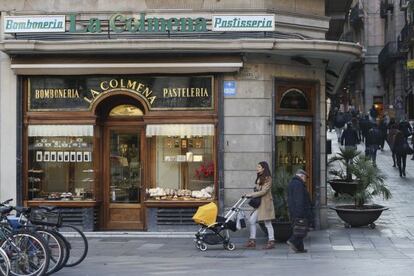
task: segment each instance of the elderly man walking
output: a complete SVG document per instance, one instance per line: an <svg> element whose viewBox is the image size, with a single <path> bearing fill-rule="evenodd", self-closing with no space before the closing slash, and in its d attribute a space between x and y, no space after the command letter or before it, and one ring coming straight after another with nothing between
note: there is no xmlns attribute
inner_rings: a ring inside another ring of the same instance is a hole
<svg viewBox="0 0 414 276"><path fill-rule="evenodd" d="M300 169L296 171L295 175L290 182L288 186L288 206L290 217L294 227L299 221L303 224L305 221L305 228L311 217L311 203L310 196L305 185L306 179L308 175L304 170ZM294 230L292 235L287 242L291 249L298 253L304 253L308 251L304 249L303 239L306 235L306 233L303 235L298 235Z"/></svg>

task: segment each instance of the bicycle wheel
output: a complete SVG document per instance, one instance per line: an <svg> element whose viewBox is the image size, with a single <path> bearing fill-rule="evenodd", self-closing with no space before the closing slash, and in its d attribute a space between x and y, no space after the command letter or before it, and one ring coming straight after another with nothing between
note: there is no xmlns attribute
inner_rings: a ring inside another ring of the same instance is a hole
<svg viewBox="0 0 414 276"><path fill-rule="evenodd" d="M45 240L50 252L50 260L48 268L45 274L46 275L50 275L55 272L56 272L59 267L61 264L64 256L63 247L64 247L63 242L55 233L55 232L45 229L44 229L38 228L40 229L36 229L36 232L41 235L44 240Z"/></svg>
<svg viewBox="0 0 414 276"><path fill-rule="evenodd" d="M10 274L16 276L38 276L46 274L50 259L50 253L45 241L39 234L25 230L22 230L8 235L4 241L2 241L1 248L8 254L10 261Z"/></svg>
<svg viewBox="0 0 414 276"><path fill-rule="evenodd" d="M10 271L10 261L6 253L3 249L0 248L0 271L1 275L8 276Z"/></svg>
<svg viewBox="0 0 414 276"><path fill-rule="evenodd" d="M54 229L52 229L53 233L54 233L56 238L58 238L61 242L62 248L62 252L63 254L62 259L58 266L55 269L54 273L55 273L61 270L66 264L69 258L70 252L70 245L69 243L63 235L56 230Z"/></svg>
<svg viewBox="0 0 414 276"><path fill-rule="evenodd" d="M74 226L70 225L63 225L59 228L59 232L61 232L70 245L70 251L69 258L64 267L71 267L75 266L79 264L86 258L88 251L88 242L86 237L81 230Z"/></svg>

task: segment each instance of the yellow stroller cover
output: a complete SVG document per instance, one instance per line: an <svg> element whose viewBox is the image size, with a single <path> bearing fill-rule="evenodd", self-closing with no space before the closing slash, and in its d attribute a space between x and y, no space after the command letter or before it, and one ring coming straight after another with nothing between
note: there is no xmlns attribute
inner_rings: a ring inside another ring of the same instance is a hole
<svg viewBox="0 0 414 276"><path fill-rule="evenodd" d="M197 211L192 218L197 224L201 224L207 226L208 226L216 222L217 215L218 211L217 205L213 202L210 203L205 205L200 206L197 210Z"/></svg>

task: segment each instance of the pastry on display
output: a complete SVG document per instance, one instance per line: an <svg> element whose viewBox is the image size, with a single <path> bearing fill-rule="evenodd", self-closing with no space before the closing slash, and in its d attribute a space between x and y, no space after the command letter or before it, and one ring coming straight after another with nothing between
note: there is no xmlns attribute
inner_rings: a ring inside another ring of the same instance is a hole
<svg viewBox="0 0 414 276"><path fill-rule="evenodd" d="M209 199L213 198L214 190L213 186L209 186L205 188L200 190L179 189L165 188L158 187L154 188L146 189L146 194L150 199L161 200L181 200L204 199Z"/></svg>

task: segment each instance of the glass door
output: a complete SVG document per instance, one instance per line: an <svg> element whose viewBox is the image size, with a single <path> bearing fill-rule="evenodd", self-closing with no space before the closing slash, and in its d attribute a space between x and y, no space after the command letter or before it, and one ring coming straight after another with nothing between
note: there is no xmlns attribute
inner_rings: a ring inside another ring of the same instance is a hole
<svg viewBox="0 0 414 276"><path fill-rule="evenodd" d="M141 156L141 130L138 128L119 128L111 127L106 130L107 139L105 139L107 144L106 153L107 170L106 191L105 202L107 202L106 214L106 228L111 229L142 229L144 225L143 220L141 201L142 169Z"/></svg>
<svg viewBox="0 0 414 276"><path fill-rule="evenodd" d="M311 162L312 158L311 145L311 125L307 125L294 123L286 123L276 122L276 171L284 170L293 175L297 169L303 169L311 176L312 172ZM311 182L313 177L308 177L307 184L309 192L311 192L312 183Z"/></svg>

